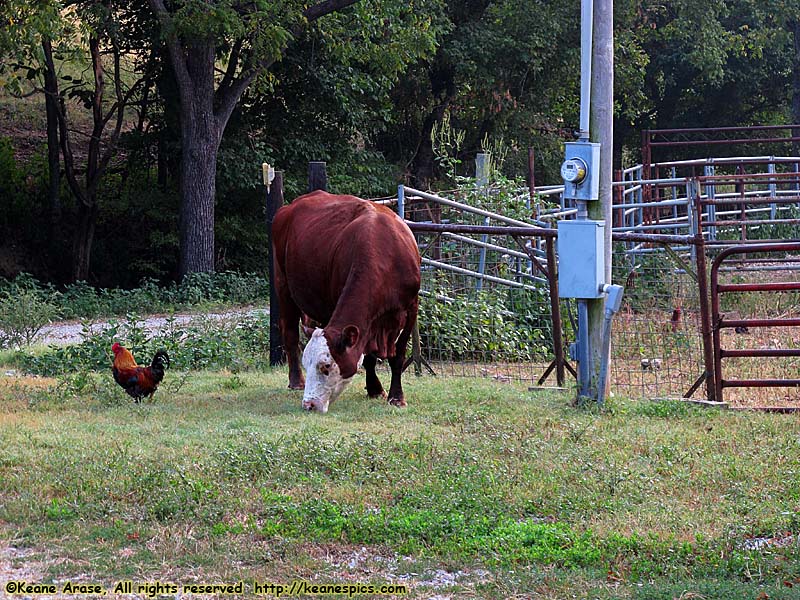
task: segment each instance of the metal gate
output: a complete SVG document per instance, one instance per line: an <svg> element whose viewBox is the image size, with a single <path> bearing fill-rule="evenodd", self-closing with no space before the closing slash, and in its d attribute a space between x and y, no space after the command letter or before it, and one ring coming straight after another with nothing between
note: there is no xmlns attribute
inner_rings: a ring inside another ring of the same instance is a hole
<svg viewBox="0 0 800 600"><path fill-rule="evenodd" d="M764 264L765 260L778 264L788 259L777 257L765 259L766 254L800 252L800 242L788 242L740 245L728 248L720 252L713 262L710 275L714 365L713 392L715 401L723 403L723 392L724 388L745 387L754 388L777 387L800 387L800 378L723 378L723 359L756 357L761 358L800 357L800 348L763 347L759 348L743 348L735 349L722 347L722 330L731 329L739 333L747 333L750 327L756 328L767 327L800 327L800 318L795 317L783 318L728 318L721 312L721 295L751 292L779 292L800 291L800 281L770 281L747 283L720 283L719 278L721 266L732 263L732 257L745 256L735 261L744 269L749 264ZM760 259L751 255L761 255Z"/></svg>

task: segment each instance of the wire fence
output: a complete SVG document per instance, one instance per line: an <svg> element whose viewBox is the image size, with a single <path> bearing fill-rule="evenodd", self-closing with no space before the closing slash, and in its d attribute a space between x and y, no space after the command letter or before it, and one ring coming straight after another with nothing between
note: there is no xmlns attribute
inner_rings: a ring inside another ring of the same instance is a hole
<svg viewBox="0 0 800 600"><path fill-rule="evenodd" d="M405 216L411 222L449 225L449 231L415 232L422 257L422 286L419 319L422 355L433 367L436 372L464 376L487 376L502 380L537 381L543 368L537 368L537 364L547 365L554 353L551 305L546 269L547 257L537 239L494 233L459 232L458 226L493 228L508 227L529 227L532 223L412 189L406 200ZM473 201L490 192L478 190L474 195Z"/></svg>

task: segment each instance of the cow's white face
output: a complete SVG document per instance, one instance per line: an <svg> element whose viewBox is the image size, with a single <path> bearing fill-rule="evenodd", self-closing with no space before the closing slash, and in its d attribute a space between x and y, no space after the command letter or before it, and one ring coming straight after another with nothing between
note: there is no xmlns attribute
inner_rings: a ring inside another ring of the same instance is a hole
<svg viewBox="0 0 800 600"><path fill-rule="evenodd" d="M330 405L341 393L352 379L352 376L346 379L341 376L340 367L332 357L327 339L325 338L323 329L316 328L313 333L303 352L302 363L306 373L306 379L302 405L303 409L310 410L316 410L322 413L326 413ZM363 355L358 364L363 360Z"/></svg>

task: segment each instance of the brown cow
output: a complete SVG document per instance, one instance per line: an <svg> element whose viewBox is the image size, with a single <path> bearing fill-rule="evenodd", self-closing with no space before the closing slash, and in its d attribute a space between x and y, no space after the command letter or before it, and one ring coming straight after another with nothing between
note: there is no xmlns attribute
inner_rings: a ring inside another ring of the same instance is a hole
<svg viewBox="0 0 800 600"><path fill-rule="evenodd" d="M375 371L377 358L388 358L392 373L388 401L395 406L405 406L401 377L407 342L417 318L420 277L420 258L413 234L401 219L388 208L356 197L317 191L300 197L278 210L273 221L273 240L275 283L280 309L279 323L289 366L289 388L304 389L303 408L325 412L355 374L362 361L366 371L366 389L369 397L386 397ZM304 351L302 361L307 380L303 378L299 358L299 323L303 315L324 327L315 329Z"/></svg>

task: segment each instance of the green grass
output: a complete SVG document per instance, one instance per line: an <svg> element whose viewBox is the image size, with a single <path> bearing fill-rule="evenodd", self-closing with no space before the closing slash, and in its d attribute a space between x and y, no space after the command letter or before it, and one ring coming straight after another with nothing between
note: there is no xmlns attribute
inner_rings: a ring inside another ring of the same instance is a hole
<svg viewBox="0 0 800 600"><path fill-rule="evenodd" d="M0 544L28 548L40 581L79 576L111 586L117 580L210 582L314 580L318 582L408 583L413 598L441 593L452 597L609 598L662 599L682 598L795 598L800 584L800 451L800 420L795 416L708 411L684 404L616 401L603 414L574 409L565 395L530 394L524 388L474 380L406 377L409 407L403 411L365 397L361 375L325 416L300 411L300 393L287 390L285 370L266 373L197 373L174 392L167 380L151 404L133 405L106 375L75 376L49 385L0 382ZM750 538L773 538L758 550L746 549ZM450 586L437 579L441 569L451 574Z"/></svg>

